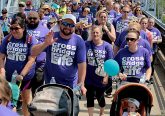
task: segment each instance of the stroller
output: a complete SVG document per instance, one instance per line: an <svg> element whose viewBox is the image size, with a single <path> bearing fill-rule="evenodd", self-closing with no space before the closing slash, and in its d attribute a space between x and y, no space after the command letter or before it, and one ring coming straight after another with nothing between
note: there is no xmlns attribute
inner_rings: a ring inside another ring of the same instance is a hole
<svg viewBox="0 0 165 116"><path fill-rule="evenodd" d="M139 101L140 103L139 110L138 108L138 113L142 116L150 116L151 107L153 106L153 97L151 92L145 84L133 83L127 83L127 84L120 86L115 93L114 96L111 107L110 112L110 116L122 116L123 112L127 110L128 104L128 98L133 98Z"/></svg>
<svg viewBox="0 0 165 116"><path fill-rule="evenodd" d="M36 91L34 98L32 101L32 102L28 107L29 111L31 114L31 116L73 116L73 93L72 89L67 86L66 86L59 84L47 84L40 86Z"/></svg>

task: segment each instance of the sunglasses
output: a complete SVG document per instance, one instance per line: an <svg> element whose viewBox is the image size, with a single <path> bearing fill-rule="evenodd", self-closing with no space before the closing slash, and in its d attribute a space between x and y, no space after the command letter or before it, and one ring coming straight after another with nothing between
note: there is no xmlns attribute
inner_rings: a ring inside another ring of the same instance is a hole
<svg viewBox="0 0 165 116"><path fill-rule="evenodd" d="M49 24L54 24L56 22L49 22Z"/></svg>
<svg viewBox="0 0 165 116"><path fill-rule="evenodd" d="M136 41L138 39L134 38L128 38L127 36L126 40L127 42L132 41Z"/></svg>
<svg viewBox="0 0 165 116"><path fill-rule="evenodd" d="M37 20L37 17L30 17L27 19L32 20Z"/></svg>
<svg viewBox="0 0 165 116"><path fill-rule="evenodd" d="M10 27L10 29L11 31L16 30L16 31L22 28L16 27Z"/></svg>
<svg viewBox="0 0 165 116"><path fill-rule="evenodd" d="M130 31L136 31L138 29L133 28L129 28Z"/></svg>
<svg viewBox="0 0 165 116"><path fill-rule="evenodd" d="M84 10L84 12L90 12L88 10Z"/></svg>
<svg viewBox="0 0 165 116"><path fill-rule="evenodd" d="M75 24L71 24L67 22L62 22L61 24L66 27L68 26L72 28L75 27Z"/></svg>
<svg viewBox="0 0 165 116"><path fill-rule="evenodd" d="M129 11L122 11L125 13L129 13Z"/></svg>
<svg viewBox="0 0 165 116"><path fill-rule="evenodd" d="M48 8L44 8L45 11L50 9Z"/></svg>
<svg viewBox="0 0 165 116"><path fill-rule="evenodd" d="M140 10L135 10L138 11L142 11Z"/></svg>
<svg viewBox="0 0 165 116"><path fill-rule="evenodd" d="M8 12L2 12L2 14L6 14Z"/></svg>
<svg viewBox="0 0 165 116"><path fill-rule="evenodd" d="M24 5L20 4L19 3L19 7L26 7Z"/></svg>

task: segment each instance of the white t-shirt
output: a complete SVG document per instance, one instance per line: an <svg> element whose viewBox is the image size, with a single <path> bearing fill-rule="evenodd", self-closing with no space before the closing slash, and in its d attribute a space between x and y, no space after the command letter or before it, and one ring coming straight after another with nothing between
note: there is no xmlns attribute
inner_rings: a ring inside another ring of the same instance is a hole
<svg viewBox="0 0 165 116"><path fill-rule="evenodd" d="M136 113L135 112L132 112L132 113L130 112L131 113L130 116L136 116ZM128 112L124 112L122 116L128 116ZM133 113L133 114L132 113ZM132 115L131 115L132 114Z"/></svg>

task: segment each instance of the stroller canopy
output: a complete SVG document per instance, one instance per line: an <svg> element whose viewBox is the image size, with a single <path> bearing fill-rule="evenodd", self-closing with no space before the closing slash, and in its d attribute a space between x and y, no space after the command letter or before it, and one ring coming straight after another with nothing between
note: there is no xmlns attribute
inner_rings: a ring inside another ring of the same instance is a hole
<svg viewBox="0 0 165 116"><path fill-rule="evenodd" d="M121 114L121 107L123 103L122 101L125 99L129 98L133 98L139 101L141 105L143 105L144 106L143 111L145 108L145 113L148 114L150 113L151 108L153 105L153 97L151 92L146 85L137 83L130 83L123 85L115 92L114 97L111 108L110 114L114 116L120 116ZM141 110L140 112L142 112ZM120 111L120 115L119 113ZM148 116L147 114L146 116Z"/></svg>
<svg viewBox="0 0 165 116"><path fill-rule="evenodd" d="M115 93L113 101L116 101L118 99L130 98L131 97L137 99L139 101L144 102L148 102L148 100L151 106L153 105L153 96L151 92L146 85L137 83L128 83L128 84L121 86Z"/></svg>

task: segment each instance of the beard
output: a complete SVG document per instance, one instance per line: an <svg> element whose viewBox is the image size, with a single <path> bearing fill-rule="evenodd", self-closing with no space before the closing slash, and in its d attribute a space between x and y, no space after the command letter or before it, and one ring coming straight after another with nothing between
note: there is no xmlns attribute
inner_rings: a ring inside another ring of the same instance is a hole
<svg viewBox="0 0 165 116"><path fill-rule="evenodd" d="M72 31L66 31L65 32L66 28L62 28L64 29L60 28L60 31L66 36L68 36L72 34L74 32Z"/></svg>
<svg viewBox="0 0 165 116"><path fill-rule="evenodd" d="M40 22L38 22L33 24L29 23L28 23L27 27L29 28L27 29L36 29L38 27L39 23Z"/></svg>

